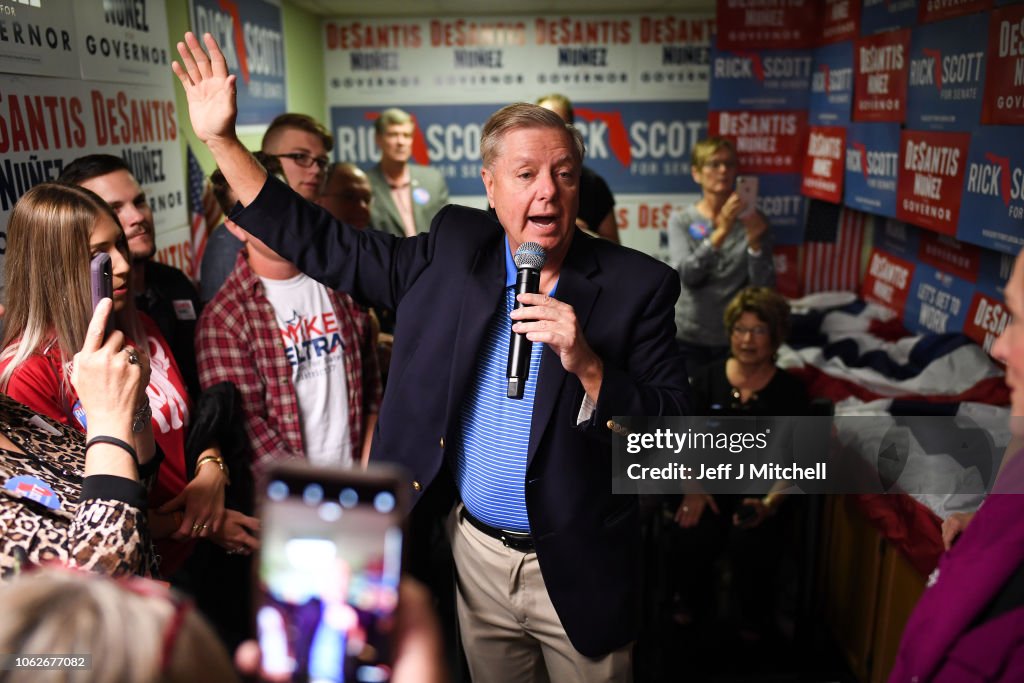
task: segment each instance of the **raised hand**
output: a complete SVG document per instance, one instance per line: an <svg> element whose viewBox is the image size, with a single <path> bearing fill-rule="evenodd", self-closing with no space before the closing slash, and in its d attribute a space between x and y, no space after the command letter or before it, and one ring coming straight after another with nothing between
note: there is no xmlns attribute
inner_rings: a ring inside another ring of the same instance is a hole
<svg viewBox="0 0 1024 683"><path fill-rule="evenodd" d="M235 82L237 76L229 74L225 58L216 41L209 33L204 34L205 52L194 34L188 31L184 37L185 41L176 43L181 62L172 62L172 69L184 88L188 102L190 119L195 133L200 140L209 146L220 139L233 139L235 135L235 124L237 109Z"/></svg>

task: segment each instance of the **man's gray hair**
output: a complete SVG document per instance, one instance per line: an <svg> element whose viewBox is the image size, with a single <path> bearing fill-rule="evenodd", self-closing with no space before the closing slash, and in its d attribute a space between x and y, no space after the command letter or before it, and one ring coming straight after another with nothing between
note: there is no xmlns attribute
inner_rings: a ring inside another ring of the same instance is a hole
<svg viewBox="0 0 1024 683"><path fill-rule="evenodd" d="M389 108L382 111L374 123L375 132L379 135L383 135L389 126L406 124L414 122L412 116L407 112L399 108Z"/></svg>
<svg viewBox="0 0 1024 683"><path fill-rule="evenodd" d="M497 157L500 156L502 143L506 134L512 130L525 129L552 128L566 131L572 139L576 162L581 165L585 154L585 147L581 132L573 126L566 123L558 114L537 105L528 103L517 103L507 106L494 113L484 125L480 146L482 161L484 166L491 169Z"/></svg>

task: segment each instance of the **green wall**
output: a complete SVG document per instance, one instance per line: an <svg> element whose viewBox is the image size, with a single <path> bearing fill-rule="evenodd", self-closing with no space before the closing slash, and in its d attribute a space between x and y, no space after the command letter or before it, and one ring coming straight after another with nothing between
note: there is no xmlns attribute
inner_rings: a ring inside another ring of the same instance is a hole
<svg viewBox="0 0 1024 683"><path fill-rule="evenodd" d="M282 4L286 77L287 103L288 111L307 114L323 122L326 111L324 88L324 61L319 17L295 6L286 0ZM204 171L209 174L215 167L212 157L201 143L195 138L188 120L187 103L182 89L174 75L176 104L180 126L183 160L187 144L191 147ZM175 46L191 28L188 3L171 0L166 3L169 34L172 56L177 57ZM259 149L262 133L240 135L242 142L252 150Z"/></svg>

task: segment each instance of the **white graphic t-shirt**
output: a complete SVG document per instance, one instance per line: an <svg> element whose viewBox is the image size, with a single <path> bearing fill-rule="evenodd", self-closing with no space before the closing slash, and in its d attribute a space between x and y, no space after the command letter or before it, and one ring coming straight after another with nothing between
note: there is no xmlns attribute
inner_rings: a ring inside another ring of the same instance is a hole
<svg viewBox="0 0 1024 683"><path fill-rule="evenodd" d="M303 273L286 280L272 280L260 277L266 296L274 309L285 353L292 369L292 378L301 414L301 425L305 455L312 463L351 466L352 458L348 418L348 391L342 340L339 323L325 287Z"/></svg>

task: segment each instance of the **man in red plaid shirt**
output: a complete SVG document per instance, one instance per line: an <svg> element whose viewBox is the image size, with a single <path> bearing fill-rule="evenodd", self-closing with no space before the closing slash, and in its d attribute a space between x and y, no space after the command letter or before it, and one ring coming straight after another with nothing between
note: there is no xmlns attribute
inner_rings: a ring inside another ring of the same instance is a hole
<svg viewBox="0 0 1024 683"><path fill-rule="evenodd" d="M330 290L305 275L229 219L224 225L246 245L225 283L205 309L199 323L196 342L201 384L205 387L225 380L234 383L242 395L248 436L254 457L254 470L259 471L273 460L302 456L314 463L348 465L366 460L379 406L381 383L370 317L346 294ZM227 214L235 201L221 173L213 173L214 190ZM272 170L277 159L265 156L261 161Z"/></svg>

